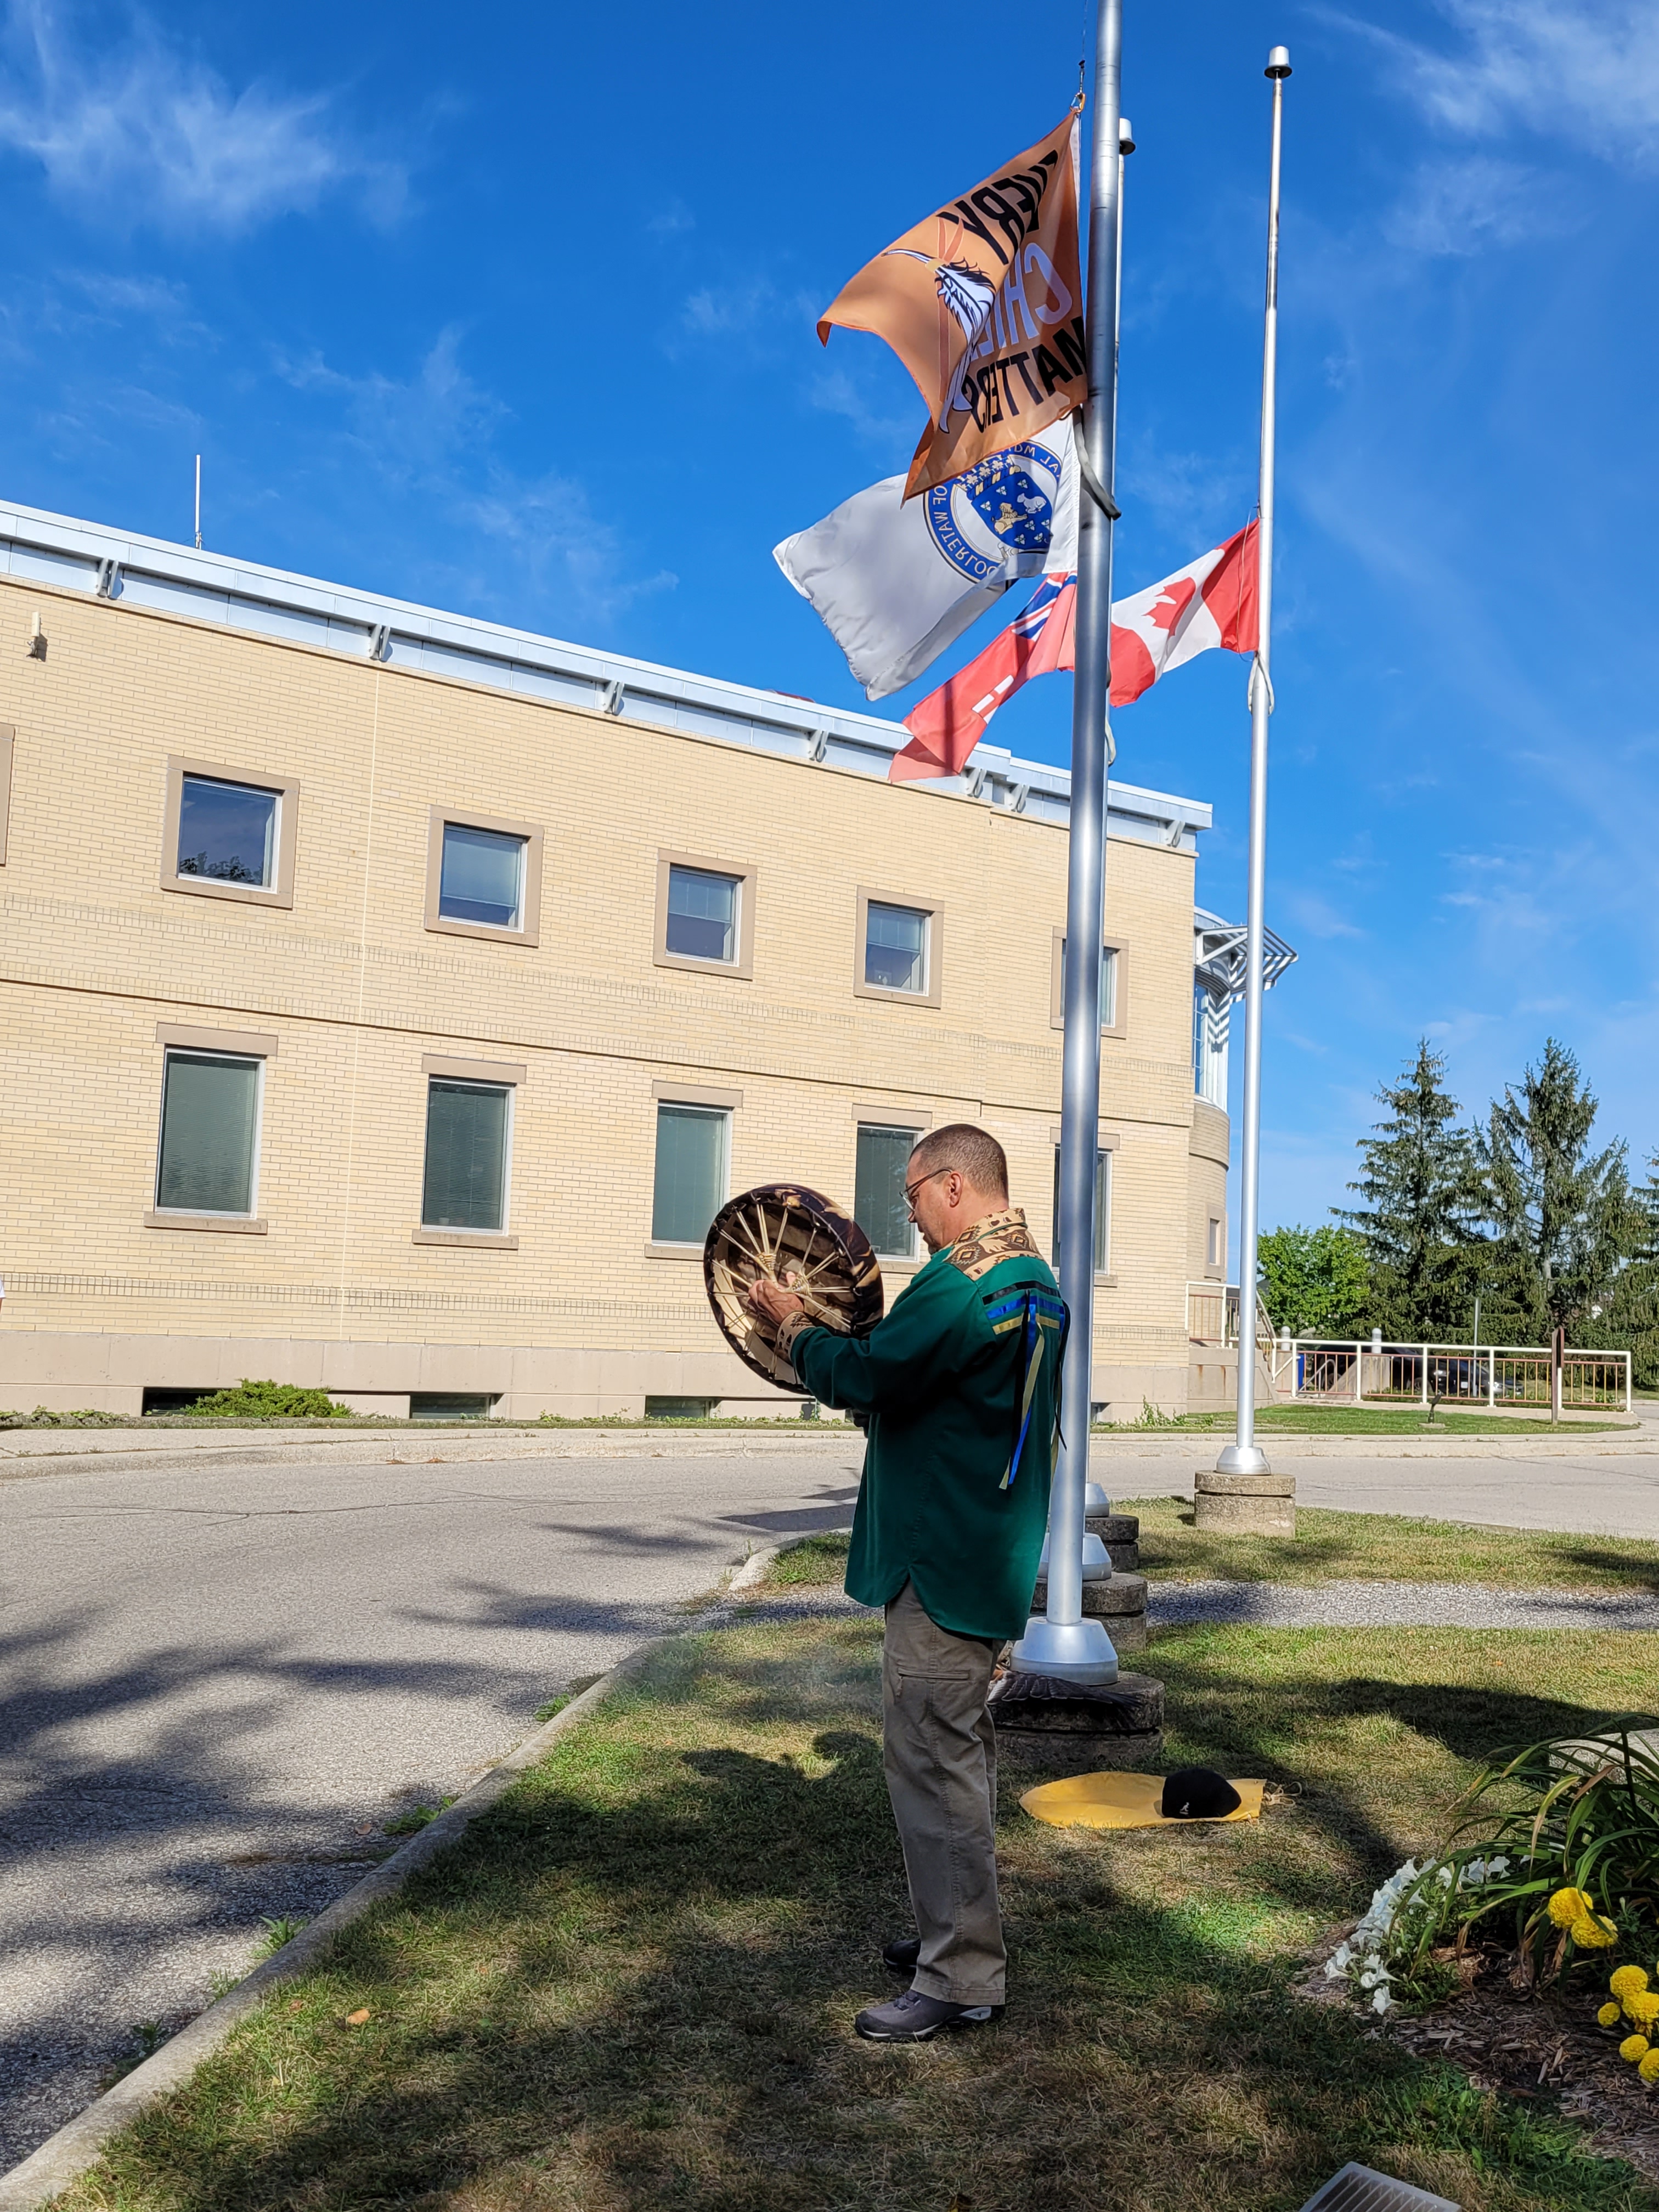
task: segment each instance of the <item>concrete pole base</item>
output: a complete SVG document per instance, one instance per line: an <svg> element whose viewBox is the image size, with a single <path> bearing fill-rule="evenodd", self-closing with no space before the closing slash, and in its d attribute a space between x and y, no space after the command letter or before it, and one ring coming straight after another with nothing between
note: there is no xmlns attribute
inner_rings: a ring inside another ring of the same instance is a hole
<svg viewBox="0 0 1659 2212"><path fill-rule="evenodd" d="M1292 1474L1226 1473L1204 1468L1196 1472L1194 1488L1194 1526L1201 1532L1227 1534L1267 1534L1293 1537L1296 1532L1295 1480Z"/></svg>

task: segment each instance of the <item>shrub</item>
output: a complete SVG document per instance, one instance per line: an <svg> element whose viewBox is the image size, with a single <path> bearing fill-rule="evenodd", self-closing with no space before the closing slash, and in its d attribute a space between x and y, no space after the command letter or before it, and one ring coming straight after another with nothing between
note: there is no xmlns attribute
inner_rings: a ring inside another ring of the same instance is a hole
<svg viewBox="0 0 1659 2212"><path fill-rule="evenodd" d="M221 1390L200 1400L185 1410L192 1417L226 1418L249 1419L301 1419L349 1417L350 1408L334 1401L325 1390L278 1383L274 1381L244 1378L235 1388Z"/></svg>

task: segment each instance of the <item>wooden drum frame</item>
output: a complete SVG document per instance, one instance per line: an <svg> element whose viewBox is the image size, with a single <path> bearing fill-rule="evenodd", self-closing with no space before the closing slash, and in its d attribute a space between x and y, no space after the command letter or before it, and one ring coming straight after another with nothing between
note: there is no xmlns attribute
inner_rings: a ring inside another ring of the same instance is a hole
<svg viewBox="0 0 1659 2212"><path fill-rule="evenodd" d="M801 1297L813 1322L848 1335L863 1336L883 1317L884 1291L873 1249L850 1214L832 1200L802 1185L778 1183L756 1188L729 1200L714 1218L704 1245L704 1283L714 1319L730 1346L752 1371L781 1388L799 1388L793 1366L776 1351L769 1326L750 1313L744 1297L750 1285L763 1275Z"/></svg>

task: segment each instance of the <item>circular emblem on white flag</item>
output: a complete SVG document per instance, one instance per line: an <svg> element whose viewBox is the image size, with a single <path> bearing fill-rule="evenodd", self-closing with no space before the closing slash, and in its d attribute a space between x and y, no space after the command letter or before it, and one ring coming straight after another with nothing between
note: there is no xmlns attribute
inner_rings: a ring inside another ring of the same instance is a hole
<svg viewBox="0 0 1659 2212"><path fill-rule="evenodd" d="M930 534L942 556L968 581L975 585L987 583L1016 556L1042 554L1049 546L1060 483L1060 460L1047 447L1029 440L999 453L923 495Z"/></svg>

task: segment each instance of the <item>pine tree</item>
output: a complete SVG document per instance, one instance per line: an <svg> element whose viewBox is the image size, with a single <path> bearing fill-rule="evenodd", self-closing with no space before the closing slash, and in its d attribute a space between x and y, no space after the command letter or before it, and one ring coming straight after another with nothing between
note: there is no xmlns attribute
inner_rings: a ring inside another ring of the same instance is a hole
<svg viewBox="0 0 1659 2212"><path fill-rule="evenodd" d="M1575 1327L1574 1341L1593 1349L1606 1346L1632 1352L1633 1381L1637 1388L1650 1392L1659 1386L1659 1155L1649 1160L1649 1180L1630 1194L1640 1217L1639 1243L1629 1264L1620 1270L1600 1312L1593 1305L1588 1322L1581 1319Z"/></svg>
<svg viewBox="0 0 1659 2212"><path fill-rule="evenodd" d="M1643 1249L1650 1222L1640 1199L1630 1190L1623 1140L1592 1152L1589 1140L1598 1107L1573 1054L1555 1039L1548 1039L1540 1065L1526 1068L1520 1085L1506 1085L1504 1100L1492 1103L1486 1131L1476 1138L1475 1155L1486 1185L1485 1212L1493 1232L1492 1259L1502 1324L1513 1342L1543 1343L1556 1327L1592 1321L1592 1307L1609 1304L1621 1273Z"/></svg>
<svg viewBox="0 0 1659 2212"><path fill-rule="evenodd" d="M1370 1322L1392 1337L1424 1340L1463 1339L1468 1332L1482 1248L1477 1226L1483 1210L1480 1182L1470 1135L1455 1126L1460 1106L1444 1090L1445 1063L1424 1041L1396 1086L1383 1086L1376 1096L1390 1111L1359 1144L1363 1173L1350 1187L1366 1202L1361 1209L1334 1210L1363 1240L1370 1265L1373 1306Z"/></svg>

